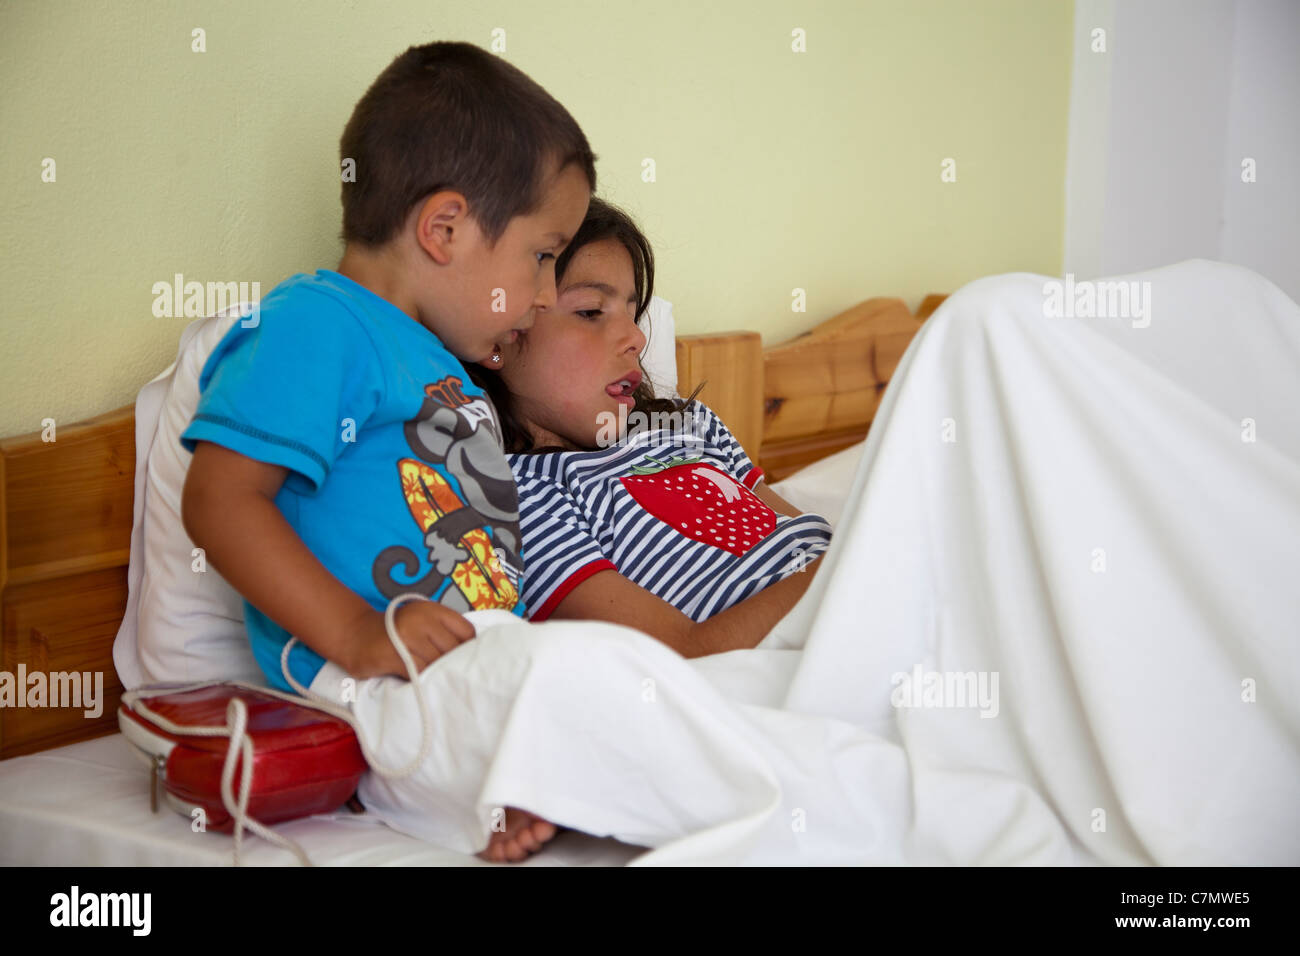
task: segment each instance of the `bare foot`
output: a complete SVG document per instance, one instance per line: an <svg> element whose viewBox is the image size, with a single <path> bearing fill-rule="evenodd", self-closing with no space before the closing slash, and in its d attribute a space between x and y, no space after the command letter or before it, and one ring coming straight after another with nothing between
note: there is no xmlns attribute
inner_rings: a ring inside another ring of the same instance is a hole
<svg viewBox="0 0 1300 956"><path fill-rule="evenodd" d="M543 845L556 835L557 829L554 825L531 813L514 808L505 808L505 830L491 832L488 847L479 854L480 858L495 863L519 862L541 849Z"/></svg>

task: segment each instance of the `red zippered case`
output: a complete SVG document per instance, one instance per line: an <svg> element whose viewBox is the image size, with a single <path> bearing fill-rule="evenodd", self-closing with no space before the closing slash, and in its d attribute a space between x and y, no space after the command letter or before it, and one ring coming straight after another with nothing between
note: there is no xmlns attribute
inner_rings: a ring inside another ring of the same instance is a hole
<svg viewBox="0 0 1300 956"><path fill-rule="evenodd" d="M246 815L266 825L335 810L350 799L367 767L357 736L346 721L311 706L296 696L232 682L192 685L158 685L124 693L118 723L125 738L154 772L150 798L156 812L160 785L168 804L187 817L198 807L206 814L206 828L231 833L235 823L222 797L222 776L231 746L231 701L237 697L248 711L245 734L252 747L252 777ZM243 754L233 755L235 790L238 794L245 770Z"/></svg>

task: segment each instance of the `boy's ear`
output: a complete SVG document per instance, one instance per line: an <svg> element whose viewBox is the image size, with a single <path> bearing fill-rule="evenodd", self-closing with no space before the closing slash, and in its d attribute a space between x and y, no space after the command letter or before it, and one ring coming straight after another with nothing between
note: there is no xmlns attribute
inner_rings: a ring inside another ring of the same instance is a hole
<svg viewBox="0 0 1300 956"><path fill-rule="evenodd" d="M416 240L420 247L439 265L446 265L451 262L454 252L464 248L470 232L475 228L468 215L468 203L463 194L450 190L444 190L428 196L420 205L415 218Z"/></svg>

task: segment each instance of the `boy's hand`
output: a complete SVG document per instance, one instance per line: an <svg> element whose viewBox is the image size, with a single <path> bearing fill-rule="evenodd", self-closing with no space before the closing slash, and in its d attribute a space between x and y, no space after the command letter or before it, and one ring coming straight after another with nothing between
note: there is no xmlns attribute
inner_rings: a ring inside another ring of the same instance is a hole
<svg viewBox="0 0 1300 956"><path fill-rule="evenodd" d="M246 599L309 648L359 678L391 674L407 678L407 672L386 633L383 613L374 610L365 599L350 590L310 551L274 503L289 470L252 459L217 444L199 440L188 470L182 500L183 525L196 546L206 549L207 561ZM428 600L401 605L396 614L397 629L419 670L475 635L473 626L453 609Z"/></svg>
<svg viewBox="0 0 1300 956"><path fill-rule="evenodd" d="M409 651L418 673L441 656L475 637L474 627L463 615L439 603L427 600L406 602L395 612L395 624L398 635ZM358 623L355 659L347 669L357 680L392 674L409 680L406 668L388 636L382 612L369 609Z"/></svg>

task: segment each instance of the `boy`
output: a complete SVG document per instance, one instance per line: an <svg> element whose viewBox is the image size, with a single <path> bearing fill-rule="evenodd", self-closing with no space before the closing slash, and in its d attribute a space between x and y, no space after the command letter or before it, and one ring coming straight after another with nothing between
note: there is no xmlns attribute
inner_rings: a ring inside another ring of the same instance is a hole
<svg viewBox="0 0 1300 956"><path fill-rule="evenodd" d="M595 184L594 156L580 128L564 108L515 67L467 43L435 43L407 50L382 73L357 105L340 141L345 179L342 189L344 254L337 270L292 276L267 295L255 320L238 321L208 360L200 379L201 401L182 441L193 453L181 505L186 530L211 563L246 598L246 621L254 654L272 686L290 690L281 673L281 649L295 635L288 671L306 687L328 661L356 679L407 674L386 634L383 610L395 595L415 591L432 599L402 604L396 628L420 670L476 634L463 612L496 607L523 616L517 499L495 412L457 360L485 363L555 301L554 261L581 224ZM492 834L490 857L520 859L555 832L541 820L514 811L505 832Z"/></svg>

